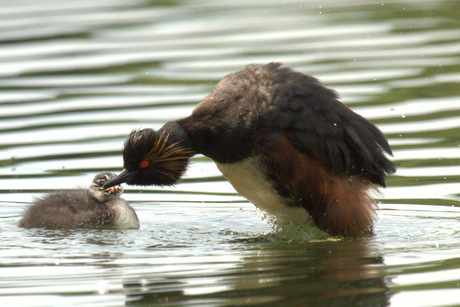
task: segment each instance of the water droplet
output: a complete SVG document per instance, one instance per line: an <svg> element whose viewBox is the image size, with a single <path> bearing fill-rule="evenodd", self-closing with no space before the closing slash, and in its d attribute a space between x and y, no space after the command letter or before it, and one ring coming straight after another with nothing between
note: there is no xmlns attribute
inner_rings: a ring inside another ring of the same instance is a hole
<svg viewBox="0 0 460 307"><path fill-rule="evenodd" d="M108 293L108 282L104 280L99 280L97 283L98 294L99 293L101 295Z"/></svg>
<svg viewBox="0 0 460 307"><path fill-rule="evenodd" d="M406 115L405 114L401 114L401 118L406 118Z"/></svg>
<svg viewBox="0 0 460 307"><path fill-rule="evenodd" d="M140 280L141 290L143 292L147 292L149 290L148 287L148 281L146 279L142 279Z"/></svg>

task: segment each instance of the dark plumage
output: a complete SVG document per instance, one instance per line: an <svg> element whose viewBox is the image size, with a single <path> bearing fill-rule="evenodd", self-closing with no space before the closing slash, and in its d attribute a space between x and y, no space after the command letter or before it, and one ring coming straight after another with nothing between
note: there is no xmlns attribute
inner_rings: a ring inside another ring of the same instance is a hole
<svg viewBox="0 0 460 307"><path fill-rule="evenodd" d="M108 188L103 188L103 184L117 176L109 172L104 172L95 176L90 189L82 189L67 191L60 191L47 194L41 198L37 198L31 206L27 208L23 217L19 223L19 227L30 228L65 229L103 227L124 228L139 228L139 222L136 214L133 208L126 203L124 199L120 198L122 192L120 186L115 186Z"/></svg>
<svg viewBox="0 0 460 307"><path fill-rule="evenodd" d="M306 212L320 228L333 235L356 236L363 235L372 229L374 206L368 192L374 188L374 184L385 186L385 174L395 172L396 168L383 152L392 153L385 137L374 125L348 108L339 101L335 92L325 87L315 78L292 70L277 63L272 63L265 65L248 65L241 71L227 75L195 109L190 116L180 120L166 123L159 131L148 129L133 131L126 140L123 153L125 170L115 179L105 185L124 183L146 185L171 185L179 180L186 168L189 158L198 152L212 158L224 175L237 190L261 209L286 221L296 220ZM161 147L166 154L159 154ZM300 207L305 211L293 210Z"/></svg>

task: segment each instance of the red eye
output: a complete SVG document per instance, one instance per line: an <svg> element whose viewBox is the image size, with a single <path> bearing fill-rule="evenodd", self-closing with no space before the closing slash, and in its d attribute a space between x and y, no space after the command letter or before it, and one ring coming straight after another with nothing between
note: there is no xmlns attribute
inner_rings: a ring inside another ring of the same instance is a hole
<svg viewBox="0 0 460 307"><path fill-rule="evenodd" d="M144 160L139 164L140 169L141 168L147 168L145 167L149 166L150 163L148 161Z"/></svg>

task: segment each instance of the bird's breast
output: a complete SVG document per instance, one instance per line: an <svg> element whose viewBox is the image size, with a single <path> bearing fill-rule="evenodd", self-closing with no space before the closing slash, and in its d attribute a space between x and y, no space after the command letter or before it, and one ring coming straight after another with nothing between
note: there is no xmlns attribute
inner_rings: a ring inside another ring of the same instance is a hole
<svg viewBox="0 0 460 307"><path fill-rule="evenodd" d="M245 197L259 209L268 215L268 217L273 219L276 224L281 225L292 223L300 223L309 219L309 215L304 208L288 206L287 201L278 194L274 189L272 184L268 181L261 168L263 167L257 158L252 157L236 163L220 163L216 162L217 167L236 190L239 193Z"/></svg>
<svg viewBox="0 0 460 307"><path fill-rule="evenodd" d="M139 221L134 209L133 209L121 199L117 199L110 202L109 205L113 211L115 217L113 226L116 228L125 229L135 229L139 228Z"/></svg>

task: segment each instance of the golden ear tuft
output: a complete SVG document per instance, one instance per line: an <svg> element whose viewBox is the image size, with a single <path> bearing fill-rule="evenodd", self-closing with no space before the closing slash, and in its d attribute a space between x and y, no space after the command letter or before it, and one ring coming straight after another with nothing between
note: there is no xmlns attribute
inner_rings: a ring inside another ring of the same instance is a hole
<svg viewBox="0 0 460 307"><path fill-rule="evenodd" d="M165 136L164 132L155 142L147 157L147 159L156 170L162 175L171 180L177 180L182 174L186 167L192 152L190 149L180 146L181 141L170 144L168 144L169 134Z"/></svg>

